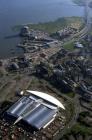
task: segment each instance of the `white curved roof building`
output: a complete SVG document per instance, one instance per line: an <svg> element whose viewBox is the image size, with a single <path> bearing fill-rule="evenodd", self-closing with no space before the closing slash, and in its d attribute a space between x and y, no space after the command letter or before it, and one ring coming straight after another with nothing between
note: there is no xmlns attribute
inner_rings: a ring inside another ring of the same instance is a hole
<svg viewBox="0 0 92 140"><path fill-rule="evenodd" d="M28 93L29 91L29 93L39 97L42 99L43 99L55 105L56 106L61 108L65 110L65 108L61 102L54 97L48 94L42 92L34 91L27 90Z"/></svg>
<svg viewBox="0 0 92 140"><path fill-rule="evenodd" d="M13 105L7 110L7 114L11 116L14 116L16 118L14 124L18 123L21 119L22 120L26 122L33 127L39 130L42 128L48 127L46 126L48 125L54 120L56 115L57 115L58 111L58 107L64 109L65 109L61 102L56 99L56 98L52 96L42 92L34 91L27 90L28 96L24 96L21 98Z"/></svg>

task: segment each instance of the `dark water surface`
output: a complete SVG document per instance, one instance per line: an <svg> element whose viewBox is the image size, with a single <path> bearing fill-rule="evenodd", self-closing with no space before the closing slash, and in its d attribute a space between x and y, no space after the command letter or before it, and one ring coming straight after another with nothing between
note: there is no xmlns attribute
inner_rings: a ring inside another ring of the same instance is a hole
<svg viewBox="0 0 92 140"><path fill-rule="evenodd" d="M83 7L76 6L70 1L72 0L0 0L0 57L6 57L16 55L23 53L23 51L15 46L19 43L19 38L15 35L17 34L13 32L11 28L16 25L20 24L31 23L35 23L49 21L54 20L60 17L75 16L83 16ZM14 51L14 55L13 53Z"/></svg>

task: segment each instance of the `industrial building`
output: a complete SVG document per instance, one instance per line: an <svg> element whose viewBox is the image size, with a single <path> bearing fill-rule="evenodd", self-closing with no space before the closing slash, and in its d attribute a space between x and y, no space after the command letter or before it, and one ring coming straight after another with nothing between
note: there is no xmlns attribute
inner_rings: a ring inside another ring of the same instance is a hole
<svg viewBox="0 0 92 140"><path fill-rule="evenodd" d="M60 39L63 39L72 35L73 33L74 35L77 31L77 29L75 28L69 27L67 27L63 29L56 32L56 33Z"/></svg>
<svg viewBox="0 0 92 140"><path fill-rule="evenodd" d="M89 86L87 85L83 82L81 82L79 86L79 89L81 93L83 99L87 101L92 102L92 86Z"/></svg>
<svg viewBox="0 0 92 140"><path fill-rule="evenodd" d="M84 48L83 44L82 44L78 42L76 42L75 45L76 48Z"/></svg>
<svg viewBox="0 0 92 140"><path fill-rule="evenodd" d="M43 129L41 128L46 128L53 120L54 122L54 120L57 115L59 107L60 108L65 110L65 108L60 101L59 101L55 98L50 95L48 95L48 94L36 91L31 91L27 90L28 95L26 96L21 97L18 101L7 110L7 114L11 116L14 116L17 120L13 123L15 124L19 122L21 120L25 121L27 123L33 127L34 128L38 130Z"/></svg>
<svg viewBox="0 0 92 140"><path fill-rule="evenodd" d="M27 37L25 36L30 36L30 31L28 26L23 26L25 27L22 27L20 32L20 36Z"/></svg>

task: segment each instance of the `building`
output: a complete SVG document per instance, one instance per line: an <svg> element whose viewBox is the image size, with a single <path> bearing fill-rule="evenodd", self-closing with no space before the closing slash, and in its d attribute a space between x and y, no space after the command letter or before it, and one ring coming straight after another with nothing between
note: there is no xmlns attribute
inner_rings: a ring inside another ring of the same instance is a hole
<svg viewBox="0 0 92 140"><path fill-rule="evenodd" d="M77 30L76 28L68 27L65 28L56 32L57 36L61 39L63 39L67 37L71 36L71 34L75 34Z"/></svg>
<svg viewBox="0 0 92 140"><path fill-rule="evenodd" d="M77 42L75 44L76 49L77 48L84 48L84 47L81 43Z"/></svg>
<svg viewBox="0 0 92 140"><path fill-rule="evenodd" d="M65 108L60 101L59 101L55 98L45 93L40 92L36 91L31 91L27 90L26 92L30 95L26 96L24 96L21 98L12 106L7 110L7 114L11 116L13 116L17 119L14 124L18 123L21 120L25 121L27 123L33 127L34 128L38 130L39 130L48 126L55 118L58 112L58 108L65 109Z"/></svg>
<svg viewBox="0 0 92 140"><path fill-rule="evenodd" d="M30 36L30 31L28 26L23 26L25 27L22 27L20 32L20 36L27 37L25 36Z"/></svg>
<svg viewBox="0 0 92 140"><path fill-rule="evenodd" d="M16 62L12 62L8 67L9 70L19 70L19 66Z"/></svg>
<svg viewBox="0 0 92 140"><path fill-rule="evenodd" d="M88 87L89 86L85 85L85 83L81 83L79 88L83 99L87 101L92 102L92 90L90 86Z"/></svg>

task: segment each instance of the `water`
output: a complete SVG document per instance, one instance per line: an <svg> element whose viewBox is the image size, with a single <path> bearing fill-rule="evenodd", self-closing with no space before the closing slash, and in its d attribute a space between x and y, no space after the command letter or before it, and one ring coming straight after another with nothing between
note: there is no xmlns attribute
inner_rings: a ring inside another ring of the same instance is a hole
<svg viewBox="0 0 92 140"><path fill-rule="evenodd" d="M23 53L23 51L15 46L19 43L19 38L13 35L16 35L16 33L12 31L12 27L19 24L31 23L35 23L49 21L54 20L60 17L75 16L83 16L83 7L76 6L70 1L72 0L0 0L0 57L6 57L21 54ZM14 52L14 54L12 53L10 52Z"/></svg>

